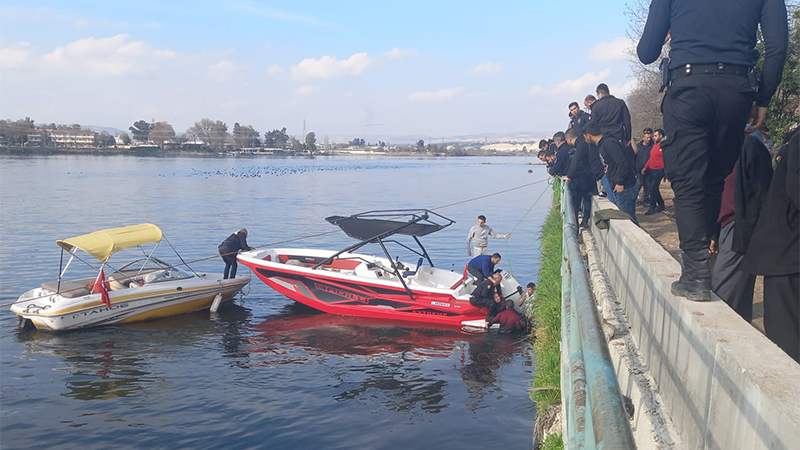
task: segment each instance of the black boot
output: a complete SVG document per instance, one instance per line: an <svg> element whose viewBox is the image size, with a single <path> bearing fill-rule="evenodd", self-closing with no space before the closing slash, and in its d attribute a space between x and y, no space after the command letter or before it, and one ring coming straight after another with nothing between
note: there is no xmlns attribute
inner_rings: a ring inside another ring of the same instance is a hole
<svg viewBox="0 0 800 450"><path fill-rule="evenodd" d="M683 252L683 259L682 274L679 280L672 283L671 288L672 294L677 296L686 298L693 301L710 301L710 273L709 254L707 250L699 250L701 251Z"/></svg>

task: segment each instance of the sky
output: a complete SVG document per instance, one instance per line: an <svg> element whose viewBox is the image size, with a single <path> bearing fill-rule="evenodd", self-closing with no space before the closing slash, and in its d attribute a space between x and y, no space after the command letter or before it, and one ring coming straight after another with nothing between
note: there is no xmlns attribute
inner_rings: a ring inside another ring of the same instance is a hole
<svg viewBox="0 0 800 450"><path fill-rule="evenodd" d="M30 117L38 123L94 125L126 129L138 119L170 122L179 134L203 117L226 122L230 131L236 122L264 131L286 127L289 134L302 137L304 120L307 130L336 141L358 137L389 141L398 137L434 139L471 135L553 132L566 128L569 101L581 102L601 81L609 84L612 94L623 98L634 84L624 50L633 44L627 37L629 22L624 1L427 1L212 1L4 1L0 2L0 118L13 120Z"/></svg>

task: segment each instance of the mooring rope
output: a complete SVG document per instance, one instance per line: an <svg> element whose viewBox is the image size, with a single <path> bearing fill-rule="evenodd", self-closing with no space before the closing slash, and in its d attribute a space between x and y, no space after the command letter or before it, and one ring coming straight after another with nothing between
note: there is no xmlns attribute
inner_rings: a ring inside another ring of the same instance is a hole
<svg viewBox="0 0 800 450"><path fill-rule="evenodd" d="M435 211L451 207L510 192L544 182L551 184L550 177L510 188L448 204L437 206L428 210ZM329 231L273 242L254 247L254 249L266 247L272 247L276 245L328 235L341 232L341 229ZM216 254L209 256L200 258L186 262L179 256L182 263L169 266L163 269L169 269L181 266L189 267L189 265L227 255L239 253L237 251L220 254ZM521 223L543 195L546 189L540 195L528 211L512 230L516 228ZM32 300L36 300L52 296L53 294L43 295L43 296L27 298L21 301L26 302ZM0 307L6 307L21 302L20 299L10 303L0 304ZM80 287L61 291L58 293L64 293L85 288ZM93 268L91 264L79 258L78 259ZM511 272L511 264L509 259L509 272ZM171 248L171 243L167 241ZM506 251L508 254L508 246Z"/></svg>

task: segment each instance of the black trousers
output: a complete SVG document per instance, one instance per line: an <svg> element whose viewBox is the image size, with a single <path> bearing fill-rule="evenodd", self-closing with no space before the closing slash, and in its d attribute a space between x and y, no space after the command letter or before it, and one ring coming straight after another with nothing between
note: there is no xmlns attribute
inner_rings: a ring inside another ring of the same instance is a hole
<svg viewBox="0 0 800 450"><path fill-rule="evenodd" d="M675 216L678 229L681 250L685 253L696 252L707 249L710 238L718 233L719 227L717 223L725 177L731 172L739 154L744 136L744 130L755 95L746 77L733 75L696 74L674 80L662 102L663 122L666 136L661 143L665 163L666 175L671 182L675 195Z"/></svg>
<svg viewBox="0 0 800 450"><path fill-rule="evenodd" d="M486 278L480 269L478 269L470 265L468 265L468 273L475 277L476 278L475 285L476 285L485 280Z"/></svg>
<svg viewBox="0 0 800 450"><path fill-rule="evenodd" d="M711 276L711 289L749 324L752 320L753 300L756 276L745 272L740 269L744 254L733 251L732 246L735 224L734 220L721 229L718 245L719 251Z"/></svg>
<svg viewBox="0 0 800 450"><path fill-rule="evenodd" d="M570 181L570 188L572 203L576 221L578 221L578 216L581 209L583 209L583 216L581 223L588 226L591 215L591 198L592 194L596 189L596 182L590 178L577 178Z"/></svg>
<svg viewBox="0 0 800 450"><path fill-rule="evenodd" d="M800 362L800 273L789 274L789 275L764 277L764 324L767 337L782 349L795 360Z"/></svg>
<svg viewBox="0 0 800 450"><path fill-rule="evenodd" d="M646 197L651 205L651 207L664 206L664 201L660 191L660 185L664 175L664 169L657 169L648 172L645 176L645 180L647 184L645 189Z"/></svg>
<svg viewBox="0 0 800 450"><path fill-rule="evenodd" d="M237 255L236 251L231 252L220 248L220 254L225 263L225 266L223 279L234 278L236 277L236 274L238 265L236 257Z"/></svg>

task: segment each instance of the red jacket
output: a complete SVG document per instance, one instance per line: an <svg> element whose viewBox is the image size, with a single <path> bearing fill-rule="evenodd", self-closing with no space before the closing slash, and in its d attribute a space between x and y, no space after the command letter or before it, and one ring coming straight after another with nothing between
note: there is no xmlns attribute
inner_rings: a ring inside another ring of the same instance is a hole
<svg viewBox="0 0 800 450"><path fill-rule="evenodd" d="M659 143L655 143L650 153L650 157L644 167L647 170L655 170L664 169L663 151L662 150Z"/></svg>

